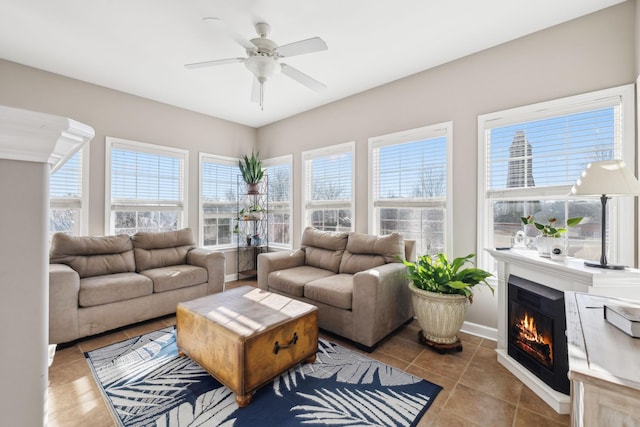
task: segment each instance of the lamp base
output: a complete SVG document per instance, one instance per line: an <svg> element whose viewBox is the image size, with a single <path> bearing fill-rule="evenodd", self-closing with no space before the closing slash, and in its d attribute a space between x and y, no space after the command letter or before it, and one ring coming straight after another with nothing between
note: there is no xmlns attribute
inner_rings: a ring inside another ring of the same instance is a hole
<svg viewBox="0 0 640 427"><path fill-rule="evenodd" d="M588 267L592 267L605 269L618 270L623 270L627 267L625 265L615 264L601 264L600 262L588 261L584 261L584 265Z"/></svg>

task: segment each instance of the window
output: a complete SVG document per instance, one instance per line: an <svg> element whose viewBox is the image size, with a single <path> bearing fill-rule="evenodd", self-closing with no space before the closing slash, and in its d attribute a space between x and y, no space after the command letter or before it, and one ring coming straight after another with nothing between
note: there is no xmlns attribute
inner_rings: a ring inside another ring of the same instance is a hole
<svg viewBox="0 0 640 427"><path fill-rule="evenodd" d="M450 192L447 187L451 181L448 150L452 131L452 122L439 124L369 139L370 189L370 229L376 234L401 233L407 239L416 240L416 254L433 254L444 252L451 246L448 242L451 234L448 229L450 223L447 198Z"/></svg>
<svg viewBox="0 0 640 427"><path fill-rule="evenodd" d="M303 227L312 226L320 230L331 231L349 231L353 229L352 219L354 214L353 193L354 150L355 144L351 142L332 146L320 149L302 152L303 166L303 208L304 218Z"/></svg>
<svg viewBox="0 0 640 427"><path fill-rule="evenodd" d="M292 156L289 155L271 159L267 159L262 162L268 178L268 230L269 244L275 246L292 247L291 235L292 201L291 197L292 191L291 187L292 167Z"/></svg>
<svg viewBox="0 0 640 427"><path fill-rule="evenodd" d="M601 236L601 206L599 198L577 198L568 196L570 189L588 163L599 160L622 159L633 169L635 164L633 101L633 86L630 85L480 116L478 129L481 148L479 158L479 227L479 255L484 247L511 247L515 235L520 231L525 234L524 245L534 248L537 231L530 226L525 227L519 217L532 215L540 222L546 223L549 218L556 218L562 226L568 217L584 217L578 226L569 229L565 236L568 255L579 258L596 260L600 258L601 239L614 237L608 258L633 266L633 200L628 197L614 197L608 204L608 228L606 236ZM483 265L489 269L492 261L483 254Z"/></svg>
<svg viewBox="0 0 640 427"><path fill-rule="evenodd" d="M244 183L241 178L238 163L239 159L205 154L200 153L200 208L201 246L208 246L229 247L236 244L236 236L234 232L234 221L237 215L237 202L238 182L242 184L241 191L244 191Z"/></svg>
<svg viewBox="0 0 640 427"><path fill-rule="evenodd" d="M76 235L88 234L87 193L84 189L88 187L89 180L88 175L89 146L87 143L82 149L78 151L66 162L50 176L50 229L50 236L57 232L63 232Z"/></svg>
<svg viewBox="0 0 640 427"><path fill-rule="evenodd" d="M107 234L133 234L138 231L167 231L183 228L187 213L186 209L188 152L184 150L120 139L107 137L106 152L106 205L108 213Z"/></svg>

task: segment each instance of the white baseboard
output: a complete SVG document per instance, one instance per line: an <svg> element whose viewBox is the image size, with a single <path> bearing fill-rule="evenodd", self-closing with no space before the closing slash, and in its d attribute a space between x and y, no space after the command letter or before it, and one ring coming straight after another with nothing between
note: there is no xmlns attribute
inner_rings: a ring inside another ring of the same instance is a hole
<svg viewBox="0 0 640 427"><path fill-rule="evenodd" d="M476 336L494 341L497 341L497 334L498 332L496 328L492 328L482 325L470 322L465 321L460 331Z"/></svg>
<svg viewBox="0 0 640 427"><path fill-rule="evenodd" d="M226 275L225 278L225 283L238 280L238 275L236 274L232 274L230 275Z"/></svg>

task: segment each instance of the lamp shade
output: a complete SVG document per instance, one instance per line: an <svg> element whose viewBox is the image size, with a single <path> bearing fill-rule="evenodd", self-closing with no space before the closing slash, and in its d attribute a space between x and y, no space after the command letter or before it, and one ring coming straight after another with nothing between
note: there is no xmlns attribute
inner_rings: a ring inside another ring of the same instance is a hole
<svg viewBox="0 0 640 427"><path fill-rule="evenodd" d="M588 165L570 191L570 195L590 196L615 195L619 196L628 195L632 195L636 196L640 194L640 183L633 173L625 164L622 160L606 160L593 162Z"/></svg>

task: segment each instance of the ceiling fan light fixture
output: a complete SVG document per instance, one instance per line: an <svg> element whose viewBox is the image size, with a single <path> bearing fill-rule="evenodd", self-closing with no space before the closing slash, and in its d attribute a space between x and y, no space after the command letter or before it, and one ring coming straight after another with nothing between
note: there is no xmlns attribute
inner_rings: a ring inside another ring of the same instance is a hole
<svg viewBox="0 0 640 427"><path fill-rule="evenodd" d="M280 64L274 59L266 56L255 55L246 59L244 63L247 69L253 73L258 80L267 80L280 72L281 68Z"/></svg>
<svg viewBox="0 0 640 427"><path fill-rule="evenodd" d="M274 58L267 56L256 55L248 57L244 63L247 69L254 74L255 78L258 80L260 88L259 105L261 110L263 110L264 104L264 85L268 79L272 77L281 71L281 66Z"/></svg>

